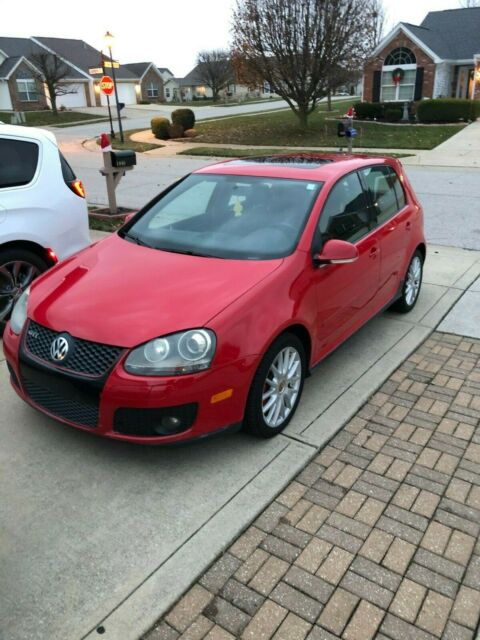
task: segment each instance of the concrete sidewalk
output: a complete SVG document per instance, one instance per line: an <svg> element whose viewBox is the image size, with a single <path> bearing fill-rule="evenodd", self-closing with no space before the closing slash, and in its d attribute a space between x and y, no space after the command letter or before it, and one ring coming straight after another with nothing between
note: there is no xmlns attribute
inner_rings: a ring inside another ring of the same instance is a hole
<svg viewBox="0 0 480 640"><path fill-rule="evenodd" d="M476 168L480 167L480 120L477 120L432 150L419 152L413 157L403 159L402 163L406 165L413 165L455 167Z"/></svg>
<svg viewBox="0 0 480 640"><path fill-rule="evenodd" d="M146 640L234 640L334 640L381 640L472 640L478 628L480 608L480 340L435 332L400 366L362 408L298 476L146 635Z"/></svg>

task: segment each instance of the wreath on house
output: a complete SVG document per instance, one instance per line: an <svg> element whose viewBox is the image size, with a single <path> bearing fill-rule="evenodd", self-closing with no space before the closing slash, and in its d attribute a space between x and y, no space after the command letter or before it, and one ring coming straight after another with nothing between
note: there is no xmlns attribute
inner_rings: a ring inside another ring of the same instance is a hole
<svg viewBox="0 0 480 640"><path fill-rule="evenodd" d="M399 85L401 82L403 78L405 73L403 69L401 68L397 68L392 71L392 79L395 85Z"/></svg>

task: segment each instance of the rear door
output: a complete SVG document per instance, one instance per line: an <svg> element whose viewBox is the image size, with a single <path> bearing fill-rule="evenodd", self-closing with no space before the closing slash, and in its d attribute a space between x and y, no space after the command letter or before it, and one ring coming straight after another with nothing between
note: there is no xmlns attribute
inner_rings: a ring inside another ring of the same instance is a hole
<svg viewBox="0 0 480 640"><path fill-rule="evenodd" d="M318 346L320 353L331 350L371 316L375 298L378 290L380 265L379 246L377 239L371 232L372 224L369 205L358 174L354 172L341 178L333 187L328 196L320 216L316 237L316 250L321 248L329 239L339 239L355 243L360 256L353 264L333 264L323 265L316 269L314 276L318 307L317 326L320 342Z"/></svg>
<svg viewBox="0 0 480 640"><path fill-rule="evenodd" d="M375 228L375 233L379 243L381 258L380 262L379 291L378 297L381 307L388 303L396 294L404 274L402 273L405 263L405 253L409 245L410 238L408 234L411 230L411 209L408 205L402 185L396 172L390 165L376 165L359 171L370 199Z"/></svg>

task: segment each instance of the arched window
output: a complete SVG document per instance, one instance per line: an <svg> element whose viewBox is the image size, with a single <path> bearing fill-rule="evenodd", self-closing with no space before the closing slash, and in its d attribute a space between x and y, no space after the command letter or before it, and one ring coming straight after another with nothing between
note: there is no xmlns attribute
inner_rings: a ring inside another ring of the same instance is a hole
<svg viewBox="0 0 480 640"><path fill-rule="evenodd" d="M412 50L406 47L397 47L390 52L385 59L382 72L381 100L385 102L398 102L411 101L414 99L417 70L416 58Z"/></svg>
<svg viewBox="0 0 480 640"><path fill-rule="evenodd" d="M391 51L385 59L384 66L399 65L416 64L416 58L413 52L410 48L404 47L398 47Z"/></svg>

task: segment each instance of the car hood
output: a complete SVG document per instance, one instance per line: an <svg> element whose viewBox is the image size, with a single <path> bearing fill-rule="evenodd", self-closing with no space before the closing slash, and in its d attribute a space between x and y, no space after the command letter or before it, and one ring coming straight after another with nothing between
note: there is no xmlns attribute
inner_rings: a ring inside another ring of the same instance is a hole
<svg viewBox="0 0 480 640"><path fill-rule="evenodd" d="M58 332L64 331L82 339L125 347L132 347L159 336L186 329L205 326L212 318L278 268L284 260L249 261L208 258L171 253L139 246L113 235L76 255L37 280L32 287L28 310L29 318Z"/></svg>

